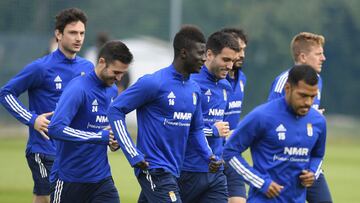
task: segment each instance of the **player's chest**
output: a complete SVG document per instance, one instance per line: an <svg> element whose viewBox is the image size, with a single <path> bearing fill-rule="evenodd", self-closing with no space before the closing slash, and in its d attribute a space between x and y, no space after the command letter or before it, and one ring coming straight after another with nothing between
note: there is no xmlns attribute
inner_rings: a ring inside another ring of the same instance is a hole
<svg viewBox="0 0 360 203"><path fill-rule="evenodd" d="M284 122L280 120L273 120L269 126L270 126L265 136L264 142L272 146L280 146L284 147L293 146L313 146L317 140L319 136L320 132L319 128L310 121L306 122Z"/></svg>
<svg viewBox="0 0 360 203"><path fill-rule="evenodd" d="M192 113L194 112L199 101L199 95L194 88L194 87L188 84L179 83L170 83L166 85L162 86L159 92L159 96L157 98L155 102L155 107L159 110L164 114L168 114L171 115L175 112L185 112Z"/></svg>
<svg viewBox="0 0 360 203"><path fill-rule="evenodd" d="M78 113L78 117L83 120L85 121L85 120L89 122L93 125L97 125L100 126L109 124L108 123L107 112L109 106L112 101L111 94L110 96L107 92L105 88L100 91L90 91L86 93L84 97L85 97L84 101L80 107Z"/></svg>
<svg viewBox="0 0 360 203"><path fill-rule="evenodd" d="M48 91L61 94L64 89L70 81L74 78L78 76L87 74L91 71L89 68L85 67L79 67L72 65L75 67L73 67L69 65L65 66L66 65L54 65L56 66L47 69L43 83L43 85Z"/></svg>

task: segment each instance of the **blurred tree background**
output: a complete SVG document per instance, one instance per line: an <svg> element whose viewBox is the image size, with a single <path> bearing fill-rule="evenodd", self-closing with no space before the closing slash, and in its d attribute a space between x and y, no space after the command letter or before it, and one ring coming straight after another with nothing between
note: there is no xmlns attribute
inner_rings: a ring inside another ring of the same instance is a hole
<svg viewBox="0 0 360 203"><path fill-rule="evenodd" d="M360 73L360 60L358 48L360 44L360 1L354 0L304 0L300 1L292 0L274 0L270 1L256 0L224 0L220 1L210 0L182 0L181 7L181 24L195 24L202 28L206 36L226 26L231 26L243 28L249 36L249 40L244 71L248 78L245 100L245 112L265 101L272 81L280 72L290 67L292 63L289 46L291 40L294 35L302 31L308 31L326 36L325 53L327 60L324 65L322 75L324 83L322 98L322 106L326 108L326 113L337 114L343 114L360 117L360 108L356 107L360 99L360 83L356 78ZM46 53L49 40L53 34L54 17L59 10L70 7L77 7L83 9L88 15L87 35L82 51L94 44L96 33L103 31L108 32L112 38L123 39L146 35L170 41L170 0L109 0L103 1L91 0L0 0L0 86L2 86L29 62ZM1 118L8 115L1 107Z"/></svg>

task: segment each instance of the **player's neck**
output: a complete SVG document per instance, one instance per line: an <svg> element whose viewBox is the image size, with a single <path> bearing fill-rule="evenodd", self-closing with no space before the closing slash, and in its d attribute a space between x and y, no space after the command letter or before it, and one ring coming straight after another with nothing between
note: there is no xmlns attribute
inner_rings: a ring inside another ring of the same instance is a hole
<svg viewBox="0 0 360 203"><path fill-rule="evenodd" d="M64 54L66 58L70 59L74 59L76 56L76 51L75 53L71 52L70 52L65 49L60 45L59 46L60 51Z"/></svg>
<svg viewBox="0 0 360 203"><path fill-rule="evenodd" d="M233 69L229 71L228 74L230 78L235 79L236 75L235 74L236 70Z"/></svg>
<svg viewBox="0 0 360 203"><path fill-rule="evenodd" d="M182 75L183 75L184 78L188 78L190 75L190 74L185 68L185 66L183 62L179 60L174 59L173 64L174 67L176 71Z"/></svg>

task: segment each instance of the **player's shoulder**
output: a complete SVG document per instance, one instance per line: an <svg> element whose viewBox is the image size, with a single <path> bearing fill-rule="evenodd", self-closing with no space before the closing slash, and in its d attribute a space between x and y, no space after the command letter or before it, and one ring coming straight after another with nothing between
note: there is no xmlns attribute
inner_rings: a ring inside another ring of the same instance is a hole
<svg viewBox="0 0 360 203"><path fill-rule="evenodd" d="M190 83L193 88L195 92L201 93L201 88L198 82L196 81L191 77L190 77L188 81Z"/></svg>
<svg viewBox="0 0 360 203"><path fill-rule="evenodd" d="M326 120L325 116L316 109L314 108L310 108L310 109L307 116L309 117L309 119L320 122L326 122Z"/></svg>
<svg viewBox="0 0 360 203"><path fill-rule="evenodd" d="M93 68L94 64L92 62L80 56L76 56L76 62L82 65L92 66Z"/></svg>
<svg viewBox="0 0 360 203"><path fill-rule="evenodd" d="M257 116L266 117L276 117L284 107L284 101L283 103L284 98L278 98L261 104L255 108L254 107L254 112Z"/></svg>
<svg viewBox="0 0 360 203"><path fill-rule="evenodd" d="M71 80L67 86L67 89L70 88L78 90L84 90L89 89L89 85L90 86L88 78L89 77L86 73L86 75L81 75L76 77Z"/></svg>
<svg viewBox="0 0 360 203"><path fill-rule="evenodd" d="M280 73L280 74L276 76L275 81L279 82L281 80L287 80L288 76L289 70L286 70Z"/></svg>
<svg viewBox="0 0 360 203"><path fill-rule="evenodd" d="M223 79L219 80L219 83L223 89L226 89L228 91L232 91L232 87L230 83L227 79Z"/></svg>

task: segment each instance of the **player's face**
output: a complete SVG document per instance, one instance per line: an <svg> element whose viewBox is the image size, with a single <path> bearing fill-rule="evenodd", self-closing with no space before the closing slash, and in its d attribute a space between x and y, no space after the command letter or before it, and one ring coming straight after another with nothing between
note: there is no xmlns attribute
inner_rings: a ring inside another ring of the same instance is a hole
<svg viewBox="0 0 360 203"><path fill-rule="evenodd" d="M297 115L303 116L307 114L311 107L318 92L318 86L316 85L312 86L307 84L302 80L300 81L299 81L297 85L291 85L287 82L285 88L286 96L286 100L287 102L292 108Z"/></svg>
<svg viewBox="0 0 360 203"><path fill-rule="evenodd" d="M306 53L303 53L302 58L301 56L302 61L300 61L304 64L305 64L309 65L313 67L317 73L320 73L322 69L322 65L325 61L326 59L324 53L323 47L321 46L311 46L310 49L310 51Z"/></svg>
<svg viewBox="0 0 360 203"><path fill-rule="evenodd" d="M128 70L129 64L125 64L118 60L116 60L111 63L107 64L104 65L104 67L100 73L100 77L107 86L112 86L116 81L120 81L121 79ZM100 59L99 62L100 64Z"/></svg>
<svg viewBox="0 0 360 203"><path fill-rule="evenodd" d="M244 62L245 56L245 51L246 45L244 41L239 38L239 40L238 38L240 50L237 54L237 57L235 63L234 61L233 69L238 69L242 67Z"/></svg>
<svg viewBox="0 0 360 203"><path fill-rule="evenodd" d="M216 78L220 79L224 79L232 68L235 60L236 60L237 56L237 52L227 47L224 47L219 54L215 55L213 51L209 49L208 51L207 49L207 65L210 71L210 72L214 74Z"/></svg>
<svg viewBox="0 0 360 203"><path fill-rule="evenodd" d="M80 21L75 21L77 22L73 22L66 25L62 33L57 30L55 31L57 40L58 38L58 43L61 50L67 55L73 55L80 51L81 48L84 40L85 34L85 25Z"/></svg>
<svg viewBox="0 0 360 203"><path fill-rule="evenodd" d="M191 49L187 51L185 64L185 68L188 70L189 74L192 73L199 73L200 70L204 63L206 59L205 50L205 43L201 43L197 42L198 43L194 43Z"/></svg>

